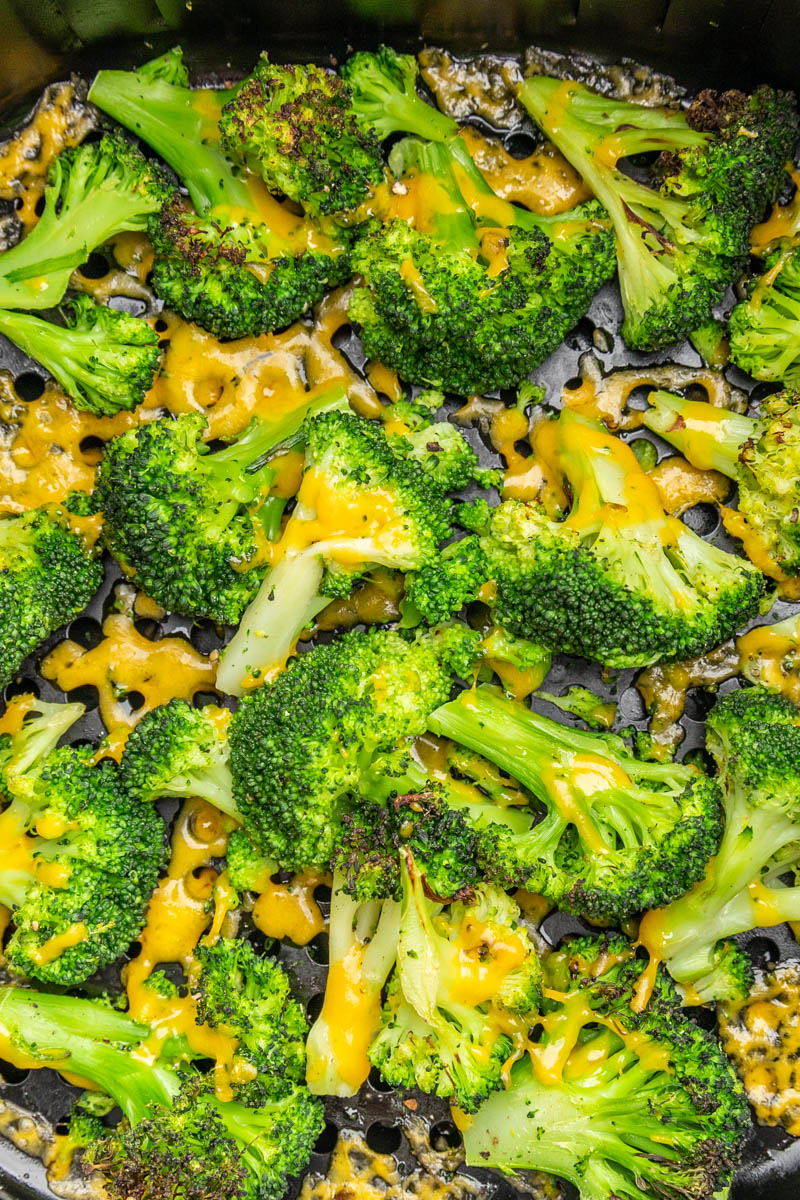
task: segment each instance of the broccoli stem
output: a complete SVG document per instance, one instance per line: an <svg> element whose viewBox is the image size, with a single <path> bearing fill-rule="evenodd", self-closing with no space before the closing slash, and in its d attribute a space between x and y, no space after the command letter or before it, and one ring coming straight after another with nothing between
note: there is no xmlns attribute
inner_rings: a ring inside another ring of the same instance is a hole
<svg viewBox="0 0 800 1200"><path fill-rule="evenodd" d="M714 469L735 480L739 467L739 455L745 442L758 436L764 426L761 421L704 402L689 400L660 389L649 394L648 401L651 407L645 412L643 419L645 425L665 439L696 467L703 470Z"/></svg>
<svg viewBox="0 0 800 1200"><path fill-rule="evenodd" d="M98 73L89 93L89 99L145 141L167 162L186 185L194 207L201 215L218 204L251 211L252 195L245 180L221 149L218 124L222 107L235 94L235 90L192 89L141 76L136 72L105 70Z"/></svg>
<svg viewBox="0 0 800 1200"><path fill-rule="evenodd" d="M407 90L398 85L396 72L383 63L380 54L361 53L350 60L346 68L346 80L352 91L352 106L362 126L367 129L374 129L382 139L394 133L408 133L433 141L441 141L451 137L458 132L457 122L426 102L413 90L415 69L405 79Z"/></svg>
<svg viewBox="0 0 800 1200"><path fill-rule="evenodd" d="M88 1080L112 1097L132 1125L145 1118L152 1103L169 1107L180 1088L179 1076L167 1068L135 1058L119 1046L132 1047L146 1040L150 1030L105 1005L74 997L40 993L12 986L0 987L0 1033L11 1045L40 1062L41 1067L52 1066Z"/></svg>

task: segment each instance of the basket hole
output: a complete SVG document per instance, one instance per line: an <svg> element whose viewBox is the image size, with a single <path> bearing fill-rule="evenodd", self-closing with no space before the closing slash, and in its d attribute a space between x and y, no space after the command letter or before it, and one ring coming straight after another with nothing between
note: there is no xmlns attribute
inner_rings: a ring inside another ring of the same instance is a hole
<svg viewBox="0 0 800 1200"><path fill-rule="evenodd" d="M217 705L219 702L219 696L214 692L197 691L192 698L192 704L194 708L199 709L212 705Z"/></svg>
<svg viewBox="0 0 800 1200"><path fill-rule="evenodd" d="M103 278L110 273L110 263L104 254L95 251L90 254L86 262L79 267L79 272L84 278L94 280Z"/></svg>
<svg viewBox="0 0 800 1200"><path fill-rule="evenodd" d="M690 688L686 694L685 713L692 720L703 721L714 705L716 700L716 694L701 688Z"/></svg>
<svg viewBox="0 0 800 1200"><path fill-rule="evenodd" d="M9 1085L18 1085L24 1083L31 1072L27 1069L21 1069L3 1060L0 1060L0 1075Z"/></svg>
<svg viewBox="0 0 800 1200"><path fill-rule="evenodd" d="M86 684L78 687L66 693L67 701L71 703L80 703L84 705L87 710L92 710L97 708L99 703L98 690L94 685Z"/></svg>
<svg viewBox="0 0 800 1200"><path fill-rule="evenodd" d="M16 376L14 382L15 389L20 399L26 402L32 402L38 399L44 393L45 382L42 376L32 371L25 371Z"/></svg>
<svg viewBox="0 0 800 1200"><path fill-rule="evenodd" d="M322 1009L324 1001L324 993L318 993L311 997L306 1006L306 1010L309 1022L312 1023L318 1018Z"/></svg>
<svg viewBox="0 0 800 1200"><path fill-rule="evenodd" d="M453 1123L445 1120L435 1123L430 1130L430 1145L436 1151L442 1153L460 1146L463 1141L462 1135Z"/></svg>
<svg viewBox="0 0 800 1200"><path fill-rule="evenodd" d="M746 952L752 963L756 967L764 969L774 966L781 957L780 949L774 941L765 937L756 937L746 945Z"/></svg>
<svg viewBox="0 0 800 1200"><path fill-rule="evenodd" d="M391 1154L399 1149L402 1139L402 1130L397 1126L387 1121L379 1120L370 1125L366 1134L366 1142L370 1149L378 1153Z"/></svg>
<svg viewBox="0 0 800 1200"><path fill-rule="evenodd" d="M331 339L331 343L336 349L343 350L349 345L353 338L354 332L352 325L348 324L343 325L336 330Z"/></svg>
<svg viewBox="0 0 800 1200"><path fill-rule="evenodd" d="M375 1090L379 1092L389 1092L394 1090L392 1086L382 1077L378 1068L372 1067L369 1074L368 1079L370 1086Z"/></svg>
<svg viewBox="0 0 800 1200"><path fill-rule="evenodd" d="M706 503L701 503L693 506L684 513L683 518L686 525L701 537L709 537L714 533L720 522L719 512L715 505Z"/></svg>
<svg viewBox="0 0 800 1200"><path fill-rule="evenodd" d="M88 650L99 644L103 636L99 622L92 617L82 616L71 623L68 628L68 637Z"/></svg>
<svg viewBox="0 0 800 1200"><path fill-rule="evenodd" d="M517 131L509 135L505 140L503 144L506 151L510 156L516 159L524 159L529 157L534 154L537 148L537 139L530 133L521 131Z"/></svg>
<svg viewBox="0 0 800 1200"><path fill-rule="evenodd" d="M325 884L318 884L313 891L313 897L316 903L330 903L331 897L331 889L329 885Z"/></svg>
<svg viewBox="0 0 800 1200"><path fill-rule="evenodd" d="M320 933L313 938L307 945L306 949L309 956L313 961L319 964L327 964L329 961L329 941L327 933Z"/></svg>
<svg viewBox="0 0 800 1200"><path fill-rule="evenodd" d="M17 696L31 694L38 698L40 694L40 686L36 679L25 677L7 684L4 694L6 702Z"/></svg>
<svg viewBox="0 0 800 1200"><path fill-rule="evenodd" d="M338 1127L331 1121L326 1121L325 1125L314 1146L314 1153L323 1154L327 1155L332 1152L338 1139Z"/></svg>
<svg viewBox="0 0 800 1200"><path fill-rule="evenodd" d="M218 635L215 628L211 623L193 625L190 634L190 640L193 647L201 654L208 655L215 649L219 649L222 644L222 640Z"/></svg>

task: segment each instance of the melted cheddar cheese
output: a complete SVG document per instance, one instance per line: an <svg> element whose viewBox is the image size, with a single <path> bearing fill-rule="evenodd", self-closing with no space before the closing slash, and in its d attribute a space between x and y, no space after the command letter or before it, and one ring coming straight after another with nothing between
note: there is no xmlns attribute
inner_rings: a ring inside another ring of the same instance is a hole
<svg viewBox="0 0 800 1200"><path fill-rule="evenodd" d="M275 883L268 875L259 881L255 890L259 893L251 914L254 925L269 938L288 939L297 945L306 945L324 930L325 922L321 911L314 897L314 891L321 884L330 882L329 877L310 870L292 876L288 883Z"/></svg>
<svg viewBox="0 0 800 1200"><path fill-rule="evenodd" d="M751 680L762 683L771 690L779 692L795 703L800 705L800 625L795 635L768 625L756 627L738 638L736 644L739 655L740 668Z"/></svg>

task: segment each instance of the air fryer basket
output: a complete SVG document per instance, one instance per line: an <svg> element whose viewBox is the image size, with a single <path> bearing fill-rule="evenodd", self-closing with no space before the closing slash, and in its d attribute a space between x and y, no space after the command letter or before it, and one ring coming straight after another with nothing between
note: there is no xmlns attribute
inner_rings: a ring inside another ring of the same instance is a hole
<svg viewBox="0 0 800 1200"><path fill-rule="evenodd" d="M800 15L799 0L494 0L292 0L280 4L256 0L228 0L225 6L197 0L0 0L0 104L7 114L0 126L11 126L46 82L76 73L89 78L100 65L135 65L179 39L196 74L249 69L257 49L266 48L277 57L325 61L342 57L351 46L374 46L384 39L405 50L440 44L457 53L521 53L528 44L589 54L609 63L629 57L673 73L681 84L750 87L762 81L800 89L795 35ZM607 285L562 347L533 375L553 402L560 396L563 383L579 375L582 355L595 354L604 371L659 362L697 364L697 356L687 344L653 356L629 352L619 337L595 336L617 330L622 319L615 287ZM395 1154L402 1175L419 1168L402 1130L410 1115L402 1094L370 1081L354 1099L327 1101L328 1124L309 1166L311 1172L325 1172L337 1130L359 1130L372 1149ZM755 1129L731 1194L731 1200L800 1200L800 1141L779 1130ZM37 671L48 650L66 635L90 647L99 640L102 620L112 603L120 571L109 561L104 584L84 615L54 636L24 665L5 697L32 689L49 701L66 697ZM0 1062L0 1096L54 1126L66 1116L77 1092L51 1071L22 1072ZM643 704L628 670L605 681L598 666L563 657L556 659L547 686L554 692L579 683L618 703L618 724L646 728ZM42 1165L0 1136L0 1200L43 1200L50 1195ZM293 979L298 994L315 1015L324 989L326 949L324 935L304 949L282 943L275 951ZM759 964L800 957L800 949L784 927L742 938ZM445 1103L417 1094L415 1116L426 1123L435 1150L459 1143ZM159 622L136 622L147 637L182 634L205 653L222 644L213 632L174 615ZM710 703L707 693L690 690L682 723L685 735L680 754L702 744L703 717ZM700 504L685 517L700 534L726 544L716 509ZM520 1193L498 1173L459 1168L482 1182L490 1200L511 1200ZM6 343L0 346L0 366L18 378L44 372ZM98 739L105 731L91 695L85 715L71 733L74 738ZM553 944L582 923L562 914L553 914L544 921L542 933ZM467 433L487 466L498 462L473 428ZM354 334L343 348L351 362L360 367L363 357ZM776 620L793 608L778 605ZM744 379L731 370L735 384Z"/></svg>

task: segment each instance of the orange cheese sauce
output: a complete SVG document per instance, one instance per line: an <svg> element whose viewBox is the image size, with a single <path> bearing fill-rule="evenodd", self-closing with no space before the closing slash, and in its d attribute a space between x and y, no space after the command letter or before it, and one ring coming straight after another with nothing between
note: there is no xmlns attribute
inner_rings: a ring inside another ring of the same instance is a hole
<svg viewBox="0 0 800 1200"><path fill-rule="evenodd" d="M702 470L690 464L678 454L663 459L648 473L657 489L665 511L673 516L679 516L694 505L701 503L721 504L729 495L732 487L731 481L718 472L711 470Z"/></svg>
<svg viewBox="0 0 800 1200"><path fill-rule="evenodd" d="M800 229L800 171L791 164L787 164L787 172L797 189L787 205L775 204L768 219L753 228L751 235L751 250L753 254L764 255L782 239L794 237Z"/></svg>
<svg viewBox="0 0 800 1200"><path fill-rule="evenodd" d="M741 541L746 555L755 566L766 575L778 582L778 593L783 599L792 600L800 599L800 580L796 577L788 577L771 553L769 549L741 512L722 505L721 512L724 526L727 532Z"/></svg>
<svg viewBox="0 0 800 1200"><path fill-rule="evenodd" d="M368 1053L369 1046L380 1023L381 1004L380 997L365 982L363 972L364 944L357 944L352 946L344 958L331 964L328 974L323 1005L320 1018L327 1026L331 1050L337 1065L337 1073L354 1093L367 1078L370 1068ZM315 1081L313 1064L306 1075L311 1084ZM325 1063L319 1063L320 1071L324 1070Z"/></svg>
<svg viewBox="0 0 800 1200"><path fill-rule="evenodd" d="M515 158L507 152L499 140L486 138L473 127L464 125L460 132L483 176L501 198L524 206L534 212L547 216L565 212L578 204L591 199L591 192L577 173L550 142L525 158Z"/></svg>
<svg viewBox="0 0 800 1200"><path fill-rule="evenodd" d="M739 653L741 670L751 680L762 683L771 690L779 692L795 703L800 705L800 624L796 634L777 629L769 624L754 628L738 638L736 644Z"/></svg>
<svg viewBox="0 0 800 1200"><path fill-rule="evenodd" d="M521 938L506 931L500 932L490 923L468 917L464 921L454 942L452 967L454 978L453 996L456 1001L470 1007L476 1007L490 1001L502 985L507 975L523 963L527 955L526 948Z"/></svg>
<svg viewBox="0 0 800 1200"><path fill-rule="evenodd" d="M325 929L325 922L321 911L314 897L314 891L320 884L330 882L329 877L310 870L306 870L292 877L288 883L274 883L268 874L259 882L256 889L259 893L251 914L253 922L260 931L270 938L291 940L295 945L306 945Z"/></svg>

